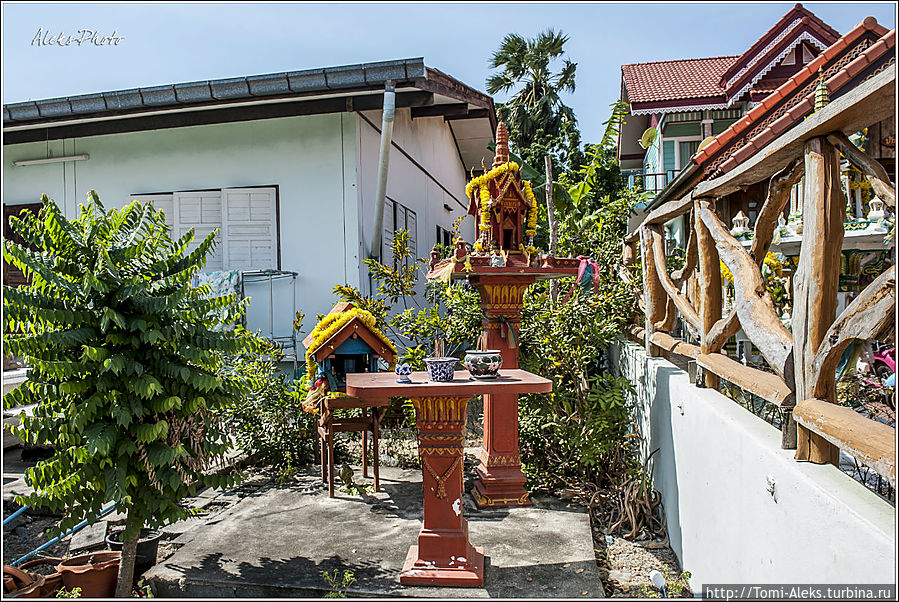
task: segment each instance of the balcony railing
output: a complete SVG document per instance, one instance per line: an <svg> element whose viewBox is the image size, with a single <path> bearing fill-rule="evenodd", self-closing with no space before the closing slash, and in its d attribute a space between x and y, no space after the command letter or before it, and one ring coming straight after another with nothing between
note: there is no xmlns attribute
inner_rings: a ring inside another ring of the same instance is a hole
<svg viewBox="0 0 899 602"><path fill-rule="evenodd" d="M628 178L628 186L638 188L656 194L660 191L677 176L678 170L668 170L658 173L648 173L641 170L635 170L631 171L623 170L622 174Z"/></svg>

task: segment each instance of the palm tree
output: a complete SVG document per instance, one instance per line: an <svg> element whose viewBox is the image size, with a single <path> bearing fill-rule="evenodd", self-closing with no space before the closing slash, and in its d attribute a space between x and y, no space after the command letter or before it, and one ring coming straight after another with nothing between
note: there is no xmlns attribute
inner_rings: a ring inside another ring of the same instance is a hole
<svg viewBox="0 0 899 602"><path fill-rule="evenodd" d="M490 76L486 82L488 93L507 92L521 86L514 96L505 103L498 106L500 116L515 134L515 142L521 148L527 148L540 137L544 139L559 138L563 133L563 122L575 123L574 111L561 101L560 93L574 91L576 64L564 58L560 71L556 73L551 72L550 63L564 54L563 46L569 37L561 32L550 29L531 39L526 39L517 34L506 34L498 50L491 56L490 67L501 71ZM537 136L541 129L544 136Z"/></svg>

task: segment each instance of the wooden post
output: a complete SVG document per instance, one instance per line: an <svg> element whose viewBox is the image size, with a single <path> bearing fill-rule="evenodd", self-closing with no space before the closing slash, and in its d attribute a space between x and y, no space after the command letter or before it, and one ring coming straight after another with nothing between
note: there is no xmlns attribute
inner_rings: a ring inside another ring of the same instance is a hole
<svg viewBox="0 0 899 602"><path fill-rule="evenodd" d="M655 331L655 324L664 320L667 301L667 296L656 272L651 233L644 227L640 227L640 234L642 269L645 309L645 348L647 356L654 357L660 355L655 349L651 342L651 338Z"/></svg>
<svg viewBox="0 0 899 602"><path fill-rule="evenodd" d="M833 373L817 375L813 373L815 356L829 328L836 318L836 298L838 289L845 203L840 180L839 153L825 138L819 137L806 142L804 151L805 175L803 190L803 217L804 229L798 266L794 277L793 314L792 321L795 399L800 401L812 397L816 381L820 399L836 403L835 377ZM804 427L798 426L796 459L820 463L839 464L839 448Z"/></svg>
<svg viewBox="0 0 899 602"><path fill-rule="evenodd" d="M701 353L708 354L718 351L711 347L708 335L714 324L722 317L722 293L720 259L713 238L708 228L698 216L699 212L699 205L697 200L694 204L694 212L697 217L693 220L695 225L695 234L698 246L698 257L699 267L698 278L701 302L700 307ZM704 371L704 385L709 388L717 389L720 383L719 377L708 371Z"/></svg>
<svg viewBox="0 0 899 602"><path fill-rule="evenodd" d="M552 161L551 157L548 153L545 157L545 189L548 221L549 233L549 256L556 256L557 250L557 223L554 209L553 192L553 182ZM556 279L551 279L549 285L550 298L555 305L558 295L558 283Z"/></svg>

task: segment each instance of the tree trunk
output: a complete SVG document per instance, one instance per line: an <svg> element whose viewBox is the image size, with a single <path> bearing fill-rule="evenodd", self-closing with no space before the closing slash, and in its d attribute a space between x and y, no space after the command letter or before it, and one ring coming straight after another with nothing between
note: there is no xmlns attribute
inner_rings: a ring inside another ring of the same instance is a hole
<svg viewBox="0 0 899 602"><path fill-rule="evenodd" d="M122 552L115 595L117 597L131 597L136 557L138 540L140 531L131 539L124 542Z"/></svg>
<svg viewBox="0 0 899 602"><path fill-rule="evenodd" d="M548 153L545 157L545 163L546 181L545 185L546 201L549 232L549 247L548 251L550 256L555 256L557 252L557 226L554 207L553 196L553 184L552 161L551 157ZM549 285L550 297L554 306L558 296L558 280L552 279Z"/></svg>

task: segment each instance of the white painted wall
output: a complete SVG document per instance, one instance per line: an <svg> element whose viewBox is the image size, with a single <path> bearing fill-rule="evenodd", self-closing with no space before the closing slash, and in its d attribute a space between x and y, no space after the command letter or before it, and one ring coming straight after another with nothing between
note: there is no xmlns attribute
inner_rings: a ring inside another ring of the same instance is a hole
<svg viewBox="0 0 899 602"><path fill-rule="evenodd" d="M612 366L637 386L636 419L647 438L646 450L660 449L654 457L654 481L663 498L671 544L684 569L692 572L691 587L697 593L704 583L895 583L896 543L894 509L887 502L833 466L798 462L793 459L794 451L780 449L780 432L721 394L689 384L688 375L663 358L647 358L641 346L623 341L611 349ZM768 478L774 481L774 496L768 492Z"/></svg>
<svg viewBox="0 0 899 602"><path fill-rule="evenodd" d="M396 111L392 140L410 155L448 190L455 194L455 199L444 191L419 168L395 148L391 146L387 192L387 196L417 212L418 256L427 260L431 249L436 242L436 225L450 230L454 220L467 212L467 205L463 207L467 177L450 131L442 117L434 117L411 119L411 109L401 108ZM366 257L372 240L380 134L360 117L358 121L361 155L366 158L360 166L361 215L364 231ZM474 235L474 219L470 215L463 225L463 237L471 243ZM367 119L380 129L382 119L380 110L363 112ZM447 211L443 204L449 205L453 211ZM424 283L424 271L420 281Z"/></svg>
<svg viewBox="0 0 899 602"><path fill-rule="evenodd" d="M358 200L356 196L356 130L354 114L333 114L189 127L90 137L65 141L65 153L88 153L90 160L42 166L13 167L13 160L45 156L46 144L38 143L5 146L3 162L3 203L17 203L38 199L43 191L66 207L67 215L74 215L76 203L83 202L89 189L95 189L106 206L120 206L133 194L214 188L275 185L279 187L281 269L297 271L297 308L292 307L289 280L274 284L275 335L290 335L293 314L299 307L308 315L304 330L312 329L315 313L327 313L335 300L330 292L335 283L359 284L358 233L353 226L358 220ZM248 328L269 331L267 283L247 286L247 294L255 299L248 313ZM62 152L62 141L51 143L57 156Z"/></svg>
<svg viewBox="0 0 899 602"><path fill-rule="evenodd" d="M274 284L275 336L290 335L293 313L301 308L307 316L303 329L308 333L314 325L316 313L327 313L337 300L331 293L333 285L345 283L368 290L368 271L362 260L367 257L372 234L380 139L379 133L354 112L135 132L50 142L52 155L89 153L88 161L14 168L14 160L46 157L47 143L33 143L3 146L3 203L36 202L44 191L72 216L93 187L107 206L121 206L131 195L244 186L279 186L281 269L298 271L296 308L292 306L289 280ZM426 259L435 241L436 224L448 229L466 209L395 148L391 149L387 195L417 212L418 256ZM393 140L462 202L467 178L449 128L441 116L412 120L410 109L401 107L396 114ZM248 328L269 333L269 296L267 283L247 286L247 294L253 298L248 314ZM473 240L474 222L470 217L462 230L466 240ZM371 111L365 115L380 128L381 111Z"/></svg>

